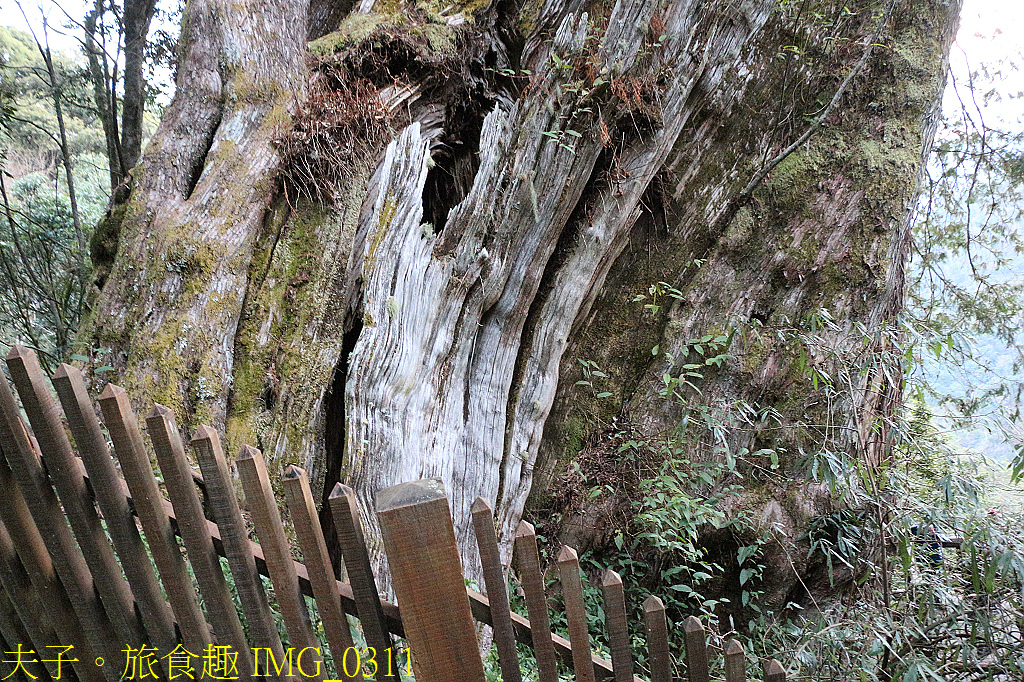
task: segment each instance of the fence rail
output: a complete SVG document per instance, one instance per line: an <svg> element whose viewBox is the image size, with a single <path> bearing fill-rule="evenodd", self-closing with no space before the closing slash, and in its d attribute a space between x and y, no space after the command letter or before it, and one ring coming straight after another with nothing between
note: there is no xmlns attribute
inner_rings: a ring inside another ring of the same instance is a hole
<svg viewBox="0 0 1024 682"><path fill-rule="evenodd" d="M261 452L247 445L234 462L259 543L251 541L217 432L200 425L190 443L201 473L192 469L171 410L158 405L146 416L146 428L168 498L164 498L137 419L122 388L109 384L98 400L102 421L91 403L80 371L63 364L52 377L53 393L32 351L16 345L6 360L21 406L6 379L0 382L0 636L11 678L117 682L122 679L231 678L325 679L329 674L323 663L330 653L338 680L395 680L398 662L393 635L406 638L417 682L484 682L484 669L478 650L477 622L492 626L503 681L522 682L517 642L533 649L539 682L559 682L558 658L582 681L636 682L621 576L606 570L601 585L612 661L593 653L577 552L564 546L557 560L570 638L552 634L534 527L524 521L515 536L515 556L529 620L510 610L490 503L478 498L471 510L488 597L465 586L446 494L437 478L404 483L378 491L376 507L399 607L381 599L370 566L353 490L339 483L328 499L349 582L336 581L305 470L290 465L281 484L303 562L294 559ZM651 682L674 680L664 604L654 595L643 604ZM706 631L692 616L683 623L686 678L691 682L710 680ZM730 639L724 650L725 682L746 681L745 653L738 641ZM349 617L357 618L371 660L356 655ZM279 634L263 578L268 577L287 636L287 650ZM328 647L321 649L305 599L315 602ZM786 678L781 664L769 661L763 679L778 682Z"/></svg>

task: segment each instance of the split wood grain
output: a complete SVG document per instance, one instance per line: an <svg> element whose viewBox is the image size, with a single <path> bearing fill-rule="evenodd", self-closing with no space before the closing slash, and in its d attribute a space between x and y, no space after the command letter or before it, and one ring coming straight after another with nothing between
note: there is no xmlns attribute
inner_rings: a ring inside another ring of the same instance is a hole
<svg viewBox="0 0 1024 682"><path fill-rule="evenodd" d="M102 512L106 527L137 605L150 641L162 651L171 651L178 645L171 609L161 593L160 586L131 509L118 484L118 477L107 439L102 432L99 420L90 400L80 370L62 363L53 376L52 380L91 483L90 487Z"/></svg>
<svg viewBox="0 0 1024 682"><path fill-rule="evenodd" d="M255 448L247 445L242 447L235 462L245 495L246 505L250 513L265 556L276 599L289 636L290 643L297 651L301 649L315 649L316 658L320 659L319 644L313 632L309 614L299 584L287 539L262 453ZM303 677L319 680L323 679L323 673L311 675L304 670L299 670Z"/></svg>
<svg viewBox="0 0 1024 682"><path fill-rule="evenodd" d="M204 651L212 642L209 626L206 622L171 523L172 509L159 490L149 455L144 443L137 419L124 388L109 383L99 398L99 404L125 481L120 486L121 494L130 493L132 506L139 518L173 613L177 621L185 648L193 652Z"/></svg>
<svg viewBox="0 0 1024 682"><path fill-rule="evenodd" d="M470 508L483 571L483 576L490 607L494 640L498 653L503 682L521 682L522 678L512 623L504 570L501 564L492 508L486 500L478 497Z"/></svg>
<svg viewBox="0 0 1024 682"><path fill-rule="evenodd" d="M605 570L602 582L602 589L611 655L616 682L632 682L633 676L633 663L631 654L624 591L622 579L615 571Z"/></svg>
<svg viewBox="0 0 1024 682"><path fill-rule="evenodd" d="M354 646L348 620L343 610L326 543L315 506L306 470L293 465L285 468L283 484L289 511L315 597L319 613L333 658L338 678L346 680L362 680L361 674L351 676L347 674L343 661L346 651ZM377 678L382 682L394 682L386 679L387 666L378 665ZM376 655L376 661L388 660L386 651Z"/></svg>
<svg viewBox="0 0 1024 682"><path fill-rule="evenodd" d="M414 675L418 682L484 682L484 672L479 653L475 627L463 577L463 572L447 497L440 479L425 479L389 487L379 491L376 498L376 512L407 639L412 652Z"/></svg>
<svg viewBox="0 0 1024 682"><path fill-rule="evenodd" d="M237 655L237 673L244 678L254 673L252 653L247 643L235 605L223 574L218 554L214 548L183 444L171 410L157 403L146 418L147 430L154 447L167 491L176 514L178 528L182 538L218 644L231 647Z"/></svg>
<svg viewBox="0 0 1024 682"><path fill-rule="evenodd" d="M553 644L543 578L541 571L538 547L534 526L523 520L519 525L515 538L515 553L520 574L520 580L525 597L531 630L532 645L538 668L538 682L558 682L557 661Z"/></svg>
<svg viewBox="0 0 1024 682"><path fill-rule="evenodd" d="M588 621L583 593L578 556L575 550L568 546L563 546L557 558L558 571L563 593L570 641L572 648L573 666L577 682L595 682L595 676L591 660L592 653L590 647Z"/></svg>
<svg viewBox="0 0 1024 682"><path fill-rule="evenodd" d="M270 650L276 661L284 660L284 652L250 544L247 529L241 514L230 471L217 434L212 428L202 425L197 428L192 440L192 447L202 472L213 517L220 532L220 538L251 638L256 647Z"/></svg>

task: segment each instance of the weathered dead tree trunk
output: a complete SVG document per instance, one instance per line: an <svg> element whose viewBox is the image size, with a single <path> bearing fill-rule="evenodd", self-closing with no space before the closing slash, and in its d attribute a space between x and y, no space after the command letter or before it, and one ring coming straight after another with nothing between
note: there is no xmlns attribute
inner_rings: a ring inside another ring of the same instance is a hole
<svg viewBox="0 0 1024 682"><path fill-rule="evenodd" d="M809 412L849 434L844 446L874 458L884 434L871 426L892 410L900 389L882 366L853 381L847 402L829 402L805 381L795 348L777 343L775 332L823 308L838 321L829 339L837 348L860 347L858 325L880 330L902 306L908 225L922 154L927 151L959 3L933 0L780 3L776 0L458 3L442 10L429 3L319 3L308 9L298 3L193 1L187 7L178 93L143 159L121 221L117 258L83 337L107 349L134 399L171 405L188 431L204 421L227 431L230 455L246 442L263 449L272 467L301 463L320 492L340 479L355 488L367 510L377 489L405 481L438 475L450 493L459 544L468 567L477 566L469 509L476 496L492 501L506 550L531 491L537 496L613 415L653 433L678 423L680 407L666 407L657 390L665 372L678 374L696 336L734 330L733 356L688 399L713 408L742 400L776 409L789 426ZM828 504L806 485L774 479L761 499L765 520L781 513L792 534ZM810 448L828 435L793 426L792 432L735 429L726 436L738 448L777 447L789 475L797 444ZM659 280L673 284L681 297L652 318L630 299ZM581 359L596 361L608 375L605 399L575 389ZM818 130L754 187L750 181L812 124ZM824 373L840 361L824 354L809 361ZM696 458L716 456L707 438L694 443ZM380 542L376 524L367 516L368 542ZM836 107L825 106L853 71Z"/></svg>

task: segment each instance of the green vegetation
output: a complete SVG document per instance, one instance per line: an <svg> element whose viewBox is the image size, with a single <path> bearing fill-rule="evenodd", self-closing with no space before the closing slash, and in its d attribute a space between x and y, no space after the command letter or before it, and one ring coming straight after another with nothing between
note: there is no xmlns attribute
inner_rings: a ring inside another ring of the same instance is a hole
<svg viewBox="0 0 1024 682"><path fill-rule="evenodd" d="M676 369L665 374L662 396L680 409L683 418L678 428L653 438L624 427L610 432L606 443L582 449L557 488L574 491L553 504L555 518L542 519L538 529L564 527L566 519L595 508L613 510L606 539L581 557L589 577L586 592L598 644L605 648L599 574L608 567L624 578L639 663L644 666L641 602L652 593L666 602L675 660L683 660L682 620L692 613L711 623L711 643L720 648L732 636L744 643L750 670L769 657L787 664L789 680L1020 679L1024 666L1024 497L1005 486L1009 472L977 455L959 453L936 427L928 405L910 400L906 413L887 424L895 438L890 455L878 464L843 455L838 429L799 459L800 470L785 472L785 477L803 479L808 490L827 490L832 510L818 516L795 544L760 509L771 509L773 482L782 480L776 451L736 449L730 445L730 433L772 425L775 413L742 403L717 410L690 407L686 391L700 392L705 373L734 359L727 352L733 333L692 339L685 363L666 358ZM824 590L805 587L779 600L762 578L781 564L826 578ZM799 369L808 385L823 387L830 400L849 399L850 377L841 374L858 372L859 362L830 377L805 362ZM821 353L820 338L835 325L825 310L794 327L785 342ZM635 298L653 313L679 292L661 282ZM584 362L584 378L577 385L607 400L614 398L600 386L606 375L593 362ZM715 441L714 461L690 461L695 438ZM783 509L802 503L797 498L774 499ZM565 634L564 616L552 622ZM940 537L956 547L937 548ZM794 429L814 429L814 424L793 424Z"/></svg>
<svg viewBox="0 0 1024 682"><path fill-rule="evenodd" d="M82 315L87 311L92 272L88 259L88 246L92 228L103 215L110 191L102 130L91 112L81 65L74 56L39 49L30 35L12 28L0 28L0 95L4 104L0 117L0 150L3 214L0 223L0 328L6 341L24 343L38 350L45 365L51 366L75 353L74 338Z"/></svg>

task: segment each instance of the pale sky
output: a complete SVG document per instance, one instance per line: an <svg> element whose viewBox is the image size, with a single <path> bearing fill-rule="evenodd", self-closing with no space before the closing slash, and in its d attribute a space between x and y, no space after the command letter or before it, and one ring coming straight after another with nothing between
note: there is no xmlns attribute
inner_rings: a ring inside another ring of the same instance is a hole
<svg viewBox="0 0 1024 682"><path fill-rule="evenodd" d="M997 119L1010 123L1019 121L1023 112L1019 95L1024 89L1024 4L1017 0L965 0L958 35L950 54L952 77L965 85L968 68L975 71L982 65L998 77L990 87L995 89L1000 96L981 103L984 115L990 119L989 124L995 124ZM952 106L951 93L947 91L946 108Z"/></svg>
<svg viewBox="0 0 1024 682"><path fill-rule="evenodd" d="M961 18L961 26L951 54L951 65L958 78L967 74L967 63L975 70L982 63L995 67L1008 60L1019 62L1018 70L1011 72L1009 66L1004 64L1005 85L999 91L1024 91L1024 61L1021 57L1024 50L1024 3L1019 0L965 0ZM46 14L55 31L50 34L51 45L58 49L73 49L78 46L73 37L58 34L66 20L55 0L22 0L22 5L37 31L41 28L40 16ZM0 0L0 22L16 26L24 25L15 0ZM59 4L73 16L80 17L85 13L86 0L60 0Z"/></svg>

